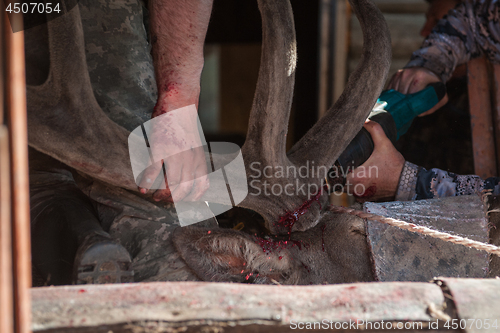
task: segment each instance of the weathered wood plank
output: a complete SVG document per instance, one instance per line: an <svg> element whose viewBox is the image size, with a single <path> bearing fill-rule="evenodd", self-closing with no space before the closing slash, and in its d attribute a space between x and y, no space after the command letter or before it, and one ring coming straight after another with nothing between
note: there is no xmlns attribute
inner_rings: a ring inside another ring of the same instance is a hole
<svg viewBox="0 0 500 333"><path fill-rule="evenodd" d="M374 0L374 2L381 11L385 13L424 13L427 11L428 5L425 1L421 0Z"/></svg>
<svg viewBox="0 0 500 333"><path fill-rule="evenodd" d="M438 278L438 280L443 281L448 288L458 313L459 320L466 320L467 324L464 332L471 333L498 332L500 327L500 279L465 279L443 278ZM493 327L495 320L498 328ZM484 324L489 323L489 328Z"/></svg>
<svg viewBox="0 0 500 333"><path fill-rule="evenodd" d="M250 331L269 332L289 331L291 320L298 322L320 322L325 319L334 322L346 322L350 320L381 321L429 321L434 319L428 313L429 304L439 309L444 301L444 297L438 285L426 283L367 283L320 286L270 286L221 283L187 282L164 282L162 283L139 283L135 284L49 287L36 288L32 290L33 308L33 330L37 332L62 332L66 329L85 328L89 331L97 332L102 327L124 327L131 324L139 326L143 323L160 323L165 329L171 327L200 328L208 323L214 327L230 326Z"/></svg>
<svg viewBox="0 0 500 333"><path fill-rule="evenodd" d="M13 296L12 289L13 285L12 276L12 244L11 240L12 236L11 223L10 176L8 134L6 127L0 124L0 332L13 333Z"/></svg>
<svg viewBox="0 0 500 333"><path fill-rule="evenodd" d="M393 58L404 58L407 62L412 52L420 48L423 38L419 34L420 31L425 22L425 17L423 15L399 14L384 14L384 17L388 25L391 36L391 42ZM361 54L363 41L361 28L357 19L353 15L350 21L351 25L350 48L349 47L350 56L354 58L359 58Z"/></svg>
<svg viewBox="0 0 500 333"><path fill-rule="evenodd" d="M473 59L468 62L468 90L471 120L472 137L474 161L475 173L484 179L497 175L497 169L495 153L495 147L490 89L487 60L484 57Z"/></svg>
<svg viewBox="0 0 500 333"><path fill-rule="evenodd" d="M495 137L497 165L497 175L500 174L500 64L493 64L493 100L492 98L493 104L493 120Z"/></svg>
<svg viewBox="0 0 500 333"><path fill-rule="evenodd" d="M486 277L489 262L487 253L408 231L375 221L367 221L367 228L368 238L374 261L376 273L380 281L428 281L437 276L460 277ZM429 200L421 200L406 202L365 203L364 208L366 212L393 218L420 225L439 231L446 232L478 241L488 243L488 222L482 202L477 195L471 195Z"/></svg>

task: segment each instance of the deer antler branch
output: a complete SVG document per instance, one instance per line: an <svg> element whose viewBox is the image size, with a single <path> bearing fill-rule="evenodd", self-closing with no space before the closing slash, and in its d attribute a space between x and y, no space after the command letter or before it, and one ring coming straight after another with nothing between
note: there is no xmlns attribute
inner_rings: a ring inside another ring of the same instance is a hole
<svg viewBox="0 0 500 333"><path fill-rule="evenodd" d="M374 4L367 0L349 0L363 29L363 53L358 67L351 75L344 91L338 100L327 113L289 152L289 159L300 165L308 162L331 167L350 142L359 131L381 92L385 83L390 66L391 58L391 46L389 30L382 14Z"/></svg>

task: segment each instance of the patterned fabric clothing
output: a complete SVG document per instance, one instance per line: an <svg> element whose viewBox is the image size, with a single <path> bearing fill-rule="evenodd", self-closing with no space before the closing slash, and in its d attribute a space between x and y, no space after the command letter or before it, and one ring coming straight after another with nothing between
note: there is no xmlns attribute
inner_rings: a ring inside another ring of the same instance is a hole
<svg viewBox="0 0 500 333"><path fill-rule="evenodd" d="M444 82L448 81L457 65L465 63L471 59L484 55L493 63L500 63L500 0L467 0L450 11L447 16L440 20L432 32L424 41L421 48L413 53L410 62L404 67L424 67L437 74Z"/></svg>
<svg viewBox="0 0 500 333"><path fill-rule="evenodd" d="M500 177L493 177L482 180L479 176L473 175L457 175L451 172L435 168L428 170L406 161L400 178L395 200L403 201L438 198L451 196L468 195L490 191L495 195L500 194Z"/></svg>

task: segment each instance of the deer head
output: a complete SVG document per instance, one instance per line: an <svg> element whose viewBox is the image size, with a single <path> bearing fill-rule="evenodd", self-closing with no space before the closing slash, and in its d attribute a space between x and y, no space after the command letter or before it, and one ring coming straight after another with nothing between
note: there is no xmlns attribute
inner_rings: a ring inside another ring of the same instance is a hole
<svg viewBox="0 0 500 333"><path fill-rule="evenodd" d="M390 64L391 56L390 36L384 18L375 5L368 0L349 0L363 29L364 43L362 58L356 71L352 73L343 94L327 113L287 154L286 149L286 137L293 92L296 61L296 43L292 10L289 1L258 0L263 28L263 44L259 77L250 117L247 138L242 150L250 186L248 197L239 205L259 213L264 218L267 229L274 235L286 235L280 238L270 237L264 239L229 230L214 230L199 228L181 228L174 234L174 242L182 257L201 279L205 280L268 283L273 280L282 283L327 283L365 281L373 279L371 271L363 224L360 220L324 211L327 196L323 189L326 173L360 129L383 88Z"/></svg>

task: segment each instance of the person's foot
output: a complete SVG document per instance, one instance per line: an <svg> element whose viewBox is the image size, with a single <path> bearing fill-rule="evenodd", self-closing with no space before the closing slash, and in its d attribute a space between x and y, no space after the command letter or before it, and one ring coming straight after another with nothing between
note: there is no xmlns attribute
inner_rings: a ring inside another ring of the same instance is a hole
<svg viewBox="0 0 500 333"><path fill-rule="evenodd" d="M124 247L111 239L107 233L103 232L93 232L85 238L83 242L79 247L75 258L74 265L73 284L96 284L119 283L134 282L134 272L130 269L131 259L130 255Z"/></svg>

